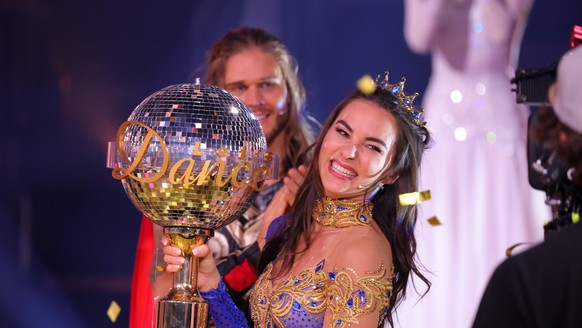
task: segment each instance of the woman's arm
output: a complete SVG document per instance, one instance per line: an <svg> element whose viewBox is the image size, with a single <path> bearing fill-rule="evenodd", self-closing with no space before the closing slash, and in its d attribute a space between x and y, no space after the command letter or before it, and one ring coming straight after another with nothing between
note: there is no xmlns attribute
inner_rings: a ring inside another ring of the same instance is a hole
<svg viewBox="0 0 582 328"><path fill-rule="evenodd" d="M429 52L435 35L437 31L441 10L445 0L405 0L404 7L404 37L410 49L417 53L424 54Z"/></svg>
<svg viewBox="0 0 582 328"><path fill-rule="evenodd" d="M236 306L229 294L224 283L220 280L217 289L212 289L205 292L201 292L201 296L209 303L209 312L217 328L246 328L248 325L246 318L242 311Z"/></svg>
<svg viewBox="0 0 582 328"><path fill-rule="evenodd" d="M483 30L494 43L504 47L508 44L517 36L520 41L521 35L526 23L533 0L476 0L482 9L483 15Z"/></svg>

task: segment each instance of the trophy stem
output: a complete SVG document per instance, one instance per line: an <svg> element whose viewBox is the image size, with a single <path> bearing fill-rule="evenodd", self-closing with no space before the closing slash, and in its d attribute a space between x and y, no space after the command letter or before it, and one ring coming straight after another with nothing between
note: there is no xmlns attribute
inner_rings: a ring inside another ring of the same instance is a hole
<svg viewBox="0 0 582 328"><path fill-rule="evenodd" d="M208 304L199 294L197 286L198 268L198 258L192 256L190 249L192 245L203 245L212 235L212 231L205 229L199 229L188 227L164 227L164 233L168 235L172 241L172 243L182 249L182 255L185 260L181 270L175 273L173 279L173 285L168 294L159 300L157 328L204 328L208 327Z"/></svg>

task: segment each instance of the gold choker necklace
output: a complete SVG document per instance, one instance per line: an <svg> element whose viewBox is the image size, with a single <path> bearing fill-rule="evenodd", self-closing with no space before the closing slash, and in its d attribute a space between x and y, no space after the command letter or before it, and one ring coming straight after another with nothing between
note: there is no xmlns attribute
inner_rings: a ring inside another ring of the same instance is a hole
<svg viewBox="0 0 582 328"><path fill-rule="evenodd" d="M360 225L369 225L372 219L372 214L373 204L370 202L354 201L346 200L332 199L325 197L322 202L321 200L316 202L312 215L312 218L323 226L329 226L337 228L341 228Z"/></svg>

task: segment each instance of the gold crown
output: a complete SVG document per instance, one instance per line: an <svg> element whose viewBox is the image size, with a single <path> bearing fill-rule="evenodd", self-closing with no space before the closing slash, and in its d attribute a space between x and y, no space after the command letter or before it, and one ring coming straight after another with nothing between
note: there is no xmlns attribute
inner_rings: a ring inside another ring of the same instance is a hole
<svg viewBox="0 0 582 328"><path fill-rule="evenodd" d="M421 127L425 126L426 122L424 121L423 108L412 106L414 99L420 94L416 93L409 95L404 94L405 77L402 77L400 82L395 84L388 84L389 74L387 70L384 74L383 80L380 75L376 76L375 85L387 91L392 93L397 99L400 103L403 108L410 114L413 122L417 125Z"/></svg>

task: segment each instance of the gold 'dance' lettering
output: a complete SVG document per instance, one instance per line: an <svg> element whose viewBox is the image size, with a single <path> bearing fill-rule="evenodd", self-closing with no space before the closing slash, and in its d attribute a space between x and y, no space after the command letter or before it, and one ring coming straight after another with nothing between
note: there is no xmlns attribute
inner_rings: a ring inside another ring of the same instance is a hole
<svg viewBox="0 0 582 328"><path fill-rule="evenodd" d="M193 175L196 160L189 158L184 158L177 161L170 169L168 173L168 181L173 184L178 184L182 183L184 187L188 187L194 183L198 186L203 185L207 179L216 186L222 187L230 180L231 184L236 188L241 188L246 185L259 192L267 186L259 187L259 183L265 179L269 173L269 167L265 165L261 165L251 173L251 164L247 161L241 161L237 163L228 176L223 179L225 175L225 161L219 159L214 164L210 159L203 162L201 170L197 175ZM168 151L163 139L155 130L140 122L132 121L127 121L122 124L118 130L117 137L117 147L122 158L129 163L128 157L122 145L123 137L126 128L131 124L136 124L146 129L147 131L140 148L137 152L136 156L127 169L119 168L114 168L112 174L115 179L122 179L129 177L137 181L147 183L154 182L162 178L169 166L169 156ZM139 177L132 173L136 170L143 159L148 148L154 137L158 138L163 158L160 170L155 174L149 177ZM226 157L230 155L228 148L222 147L217 150L217 157ZM200 142L196 142L192 154L194 156L201 156L204 154L199 150ZM243 178L239 180L238 177L241 171L249 173L250 178ZM243 146L240 150L239 159L243 159L247 149ZM272 157L271 153L266 153L264 159L270 161ZM214 182L210 177L215 169ZM258 150L254 152L258 157L260 153ZM185 166L182 174L178 171Z"/></svg>
<svg viewBox="0 0 582 328"><path fill-rule="evenodd" d="M259 191L267 187L264 185L261 187L258 186L259 182L263 181L268 175L269 173L269 167L268 167L264 165L260 165L256 170L252 172L250 181L249 182L249 186L253 189Z"/></svg>
<svg viewBox="0 0 582 328"><path fill-rule="evenodd" d="M126 170L122 168L114 168L112 172L113 177L120 180L129 177L138 181L148 183L157 181L163 176L169 165L169 158L166 146L161 137L157 132L141 122L131 121L126 121L119 127L117 135L117 148L122 158L129 162L128 157L123 147L122 148L123 135L127 126L131 124L136 124L144 128L148 131L143 140L142 146L138 151L134 160ZM160 140L160 144L163 155L162 165L159 171L151 177L141 178L134 175L132 173L138 166L142 160L154 136Z"/></svg>

